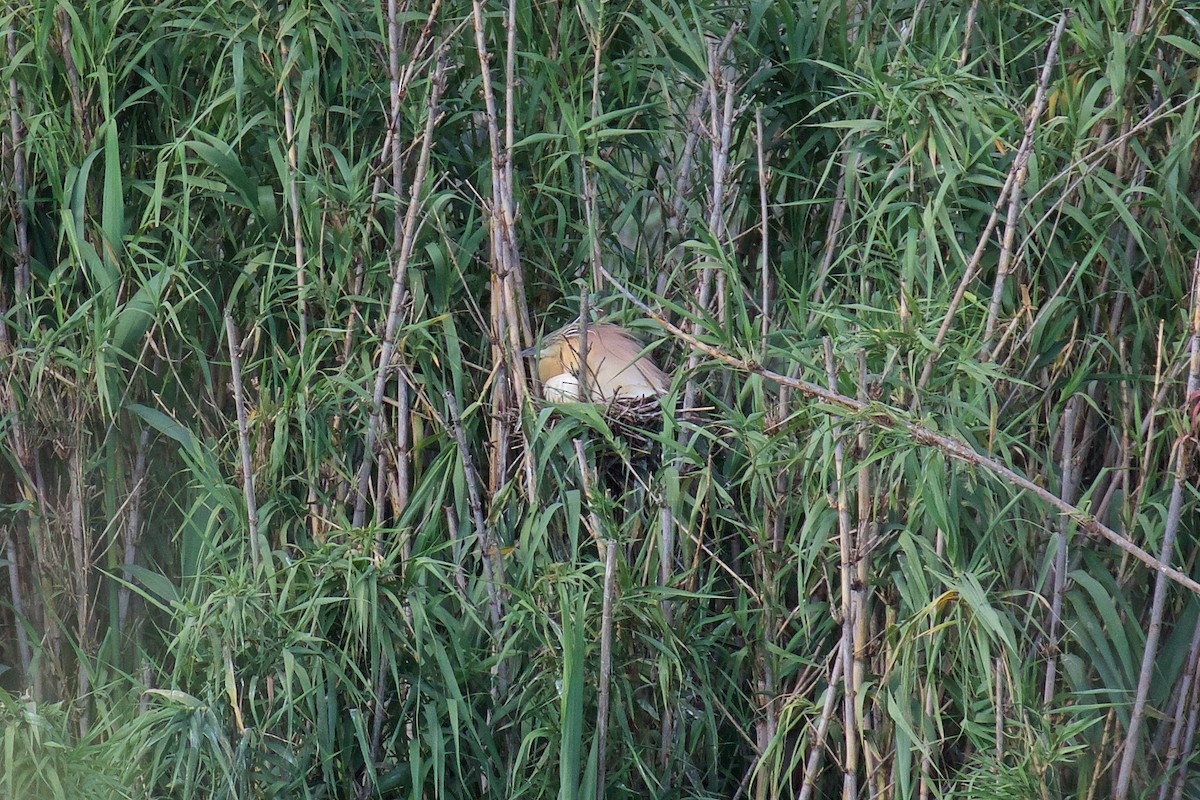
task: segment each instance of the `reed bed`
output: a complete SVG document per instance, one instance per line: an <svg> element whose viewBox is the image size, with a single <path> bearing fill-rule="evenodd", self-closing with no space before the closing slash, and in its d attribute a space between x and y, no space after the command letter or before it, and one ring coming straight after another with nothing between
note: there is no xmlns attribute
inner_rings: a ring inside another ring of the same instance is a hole
<svg viewBox="0 0 1200 800"><path fill-rule="evenodd" d="M1089 0L1069 7L972 2L506 3L459 0L293 3L10 0L0 8L4 40L0 255L0 791L9 797L614 798L1179 798L1199 796L1200 614L1197 440L1200 399L1200 22L1188 4ZM598 405L546 405L520 351L581 313L632 329L674 380L662 401L620 415Z"/></svg>

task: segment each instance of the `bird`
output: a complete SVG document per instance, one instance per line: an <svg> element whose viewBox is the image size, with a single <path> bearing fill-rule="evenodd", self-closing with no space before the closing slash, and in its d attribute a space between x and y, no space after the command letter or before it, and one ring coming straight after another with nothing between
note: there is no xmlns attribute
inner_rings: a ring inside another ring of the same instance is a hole
<svg viewBox="0 0 1200 800"><path fill-rule="evenodd" d="M580 324L574 322L550 334L538 345L521 352L524 357L536 357L539 378L543 384L543 396L550 402L579 402L583 400L582 384L586 384L588 400L607 402L615 400L644 400L665 394L669 384L668 376L647 356L642 355L645 348L625 329L613 323L587 324L586 374L580 374Z"/></svg>

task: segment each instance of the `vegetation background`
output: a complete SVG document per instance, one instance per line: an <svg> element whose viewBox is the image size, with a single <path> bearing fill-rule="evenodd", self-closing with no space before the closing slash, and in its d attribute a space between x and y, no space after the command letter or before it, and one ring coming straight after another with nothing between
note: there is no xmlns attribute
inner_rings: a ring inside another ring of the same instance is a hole
<svg viewBox="0 0 1200 800"><path fill-rule="evenodd" d="M757 2L474 0L4 2L0 371L0 793L13 798L526 797L1196 798L1200 668L1197 495L1200 11L1172 0ZM633 433L599 408L541 404L518 351L579 314L627 323L675 377L662 420Z"/></svg>

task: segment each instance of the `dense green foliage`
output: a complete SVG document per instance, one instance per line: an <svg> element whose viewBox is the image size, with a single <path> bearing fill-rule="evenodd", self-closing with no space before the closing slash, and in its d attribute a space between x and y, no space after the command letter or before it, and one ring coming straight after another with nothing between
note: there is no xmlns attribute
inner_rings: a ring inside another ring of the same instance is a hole
<svg viewBox="0 0 1200 800"><path fill-rule="evenodd" d="M1200 598L1094 534L1093 520L1185 573L1196 574L1197 252L1200 248L1200 21L1190 5L1084 1L1065 22L1059 5L980 2L515 4L310 2L6 2L0 9L5 42L0 239L0 794L20 798L217 797L739 797L1197 797L1194 736L1200 711ZM631 436L600 408L538 401L518 349L578 315L582 296L595 314L635 328L675 379L662 420ZM1072 517L994 470L997 463L1084 511ZM827 387L867 405L855 411L764 371ZM705 352L649 317L622 288L710 348ZM967 443L976 465L912 423Z"/></svg>

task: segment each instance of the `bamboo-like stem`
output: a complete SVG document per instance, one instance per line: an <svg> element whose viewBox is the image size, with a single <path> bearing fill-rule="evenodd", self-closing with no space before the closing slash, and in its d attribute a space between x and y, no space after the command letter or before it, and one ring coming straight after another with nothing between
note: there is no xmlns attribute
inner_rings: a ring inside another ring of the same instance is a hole
<svg viewBox="0 0 1200 800"><path fill-rule="evenodd" d="M668 242L675 245L682 237L681 222L686 198L690 195L693 184L692 173L695 163L695 152L700 140L701 126L700 120L708 101L708 92L698 91L692 101L685 115L685 125L686 133L681 151L674 182L671 202L668 206L665 227ZM678 248L673 248L668 255L668 262L678 261L679 252Z"/></svg>
<svg viewBox="0 0 1200 800"><path fill-rule="evenodd" d="M838 528L840 588L840 660L851 667L843 669L842 682L844 749L842 755L843 783L842 800L853 800L858 797L857 778L859 758L859 737L856 699L854 642L856 622L852 594L852 585L855 573L853 562L853 534L845 476L844 444L841 423L835 423L832 432L834 444L834 490ZM826 374L832 392L837 390L837 374L831 342L826 336L823 341Z"/></svg>
<svg viewBox="0 0 1200 800"><path fill-rule="evenodd" d="M21 678L28 683L32 659L32 655L28 636L24 623L24 604L21 577L22 573L17 546L17 531L14 524L4 528L6 557L8 561L7 569L9 581L10 599L13 613Z"/></svg>
<svg viewBox="0 0 1200 800"><path fill-rule="evenodd" d="M762 339L762 354L765 358L770 328L770 303L769 236L768 187L769 173L766 167L764 155L764 136L761 105L755 109L755 139L759 196L760 236L760 279L761 303L760 332Z"/></svg>
<svg viewBox="0 0 1200 800"><path fill-rule="evenodd" d="M1200 721L1200 702L1191 702L1189 706L1185 732L1181 748L1181 753L1192 753L1198 725ZM1182 800L1183 792L1187 782L1189 761L1185 760L1181 764L1174 778L1174 785L1172 793L1172 800ZM1194 659L1195 682L1193 689L1193 697L1200 695L1200 666Z"/></svg>
<svg viewBox="0 0 1200 800"><path fill-rule="evenodd" d="M83 152L90 150L92 138L87 115L83 103L79 72L71 49L72 37L71 21L65 5L58 5L55 11L65 69L67 74L68 84L75 124L82 138Z"/></svg>
<svg viewBox="0 0 1200 800"><path fill-rule="evenodd" d="M393 512L397 520L407 507L410 490L410 399L405 381L402 377L397 380L396 437L396 471L397 495ZM402 23L399 19L397 0L388 0L388 60L390 81L390 97L392 120L397 123L401 113L402 101L401 90L408 85L399 68ZM408 259L411 255L415 233L409 218L417 205L415 192L410 192L408 212L402 216L398 206L394 209L392 247L393 258L406 267ZM403 188L402 158L399 148L393 147L391 155L391 183L394 196L398 199ZM420 50L429 42L430 31L441 1L436 0L416 45ZM442 90L436 68L434 74L434 96L429 106L429 113L432 118ZM426 138L421 152L425 154L424 144L432 138L432 127L427 119ZM411 80L411 70L415 68L415 59L407 65L409 70L407 80ZM409 255L404 255L407 246Z"/></svg>
<svg viewBox="0 0 1200 800"><path fill-rule="evenodd" d="M993 336L998 319L1007 277L1013 269L1013 246L1021 208L1022 188L1028 174L1028 164L1033 152L1034 138L1038 123L1045 109L1048 98L1047 90L1051 75L1056 64L1059 45L1071 15L1070 8L1064 9L1050 41L1021 144L1018 149L1013 166L1013 179L1009 193L1005 231L1003 235L997 272L980 352L980 361L987 361L990 356Z"/></svg>
<svg viewBox="0 0 1200 800"><path fill-rule="evenodd" d="M24 624L23 569L18 548L16 518L11 524L5 526L5 547L11 601L22 678L28 685L32 678L35 685L34 698L41 700L40 680L31 674L32 652L28 635ZM32 461L12 384L13 370L9 368L0 384L0 405L7 420L8 438L7 444L15 466L19 495L11 500L40 498L30 467ZM0 363L11 364L12 350L7 322L2 321L6 310L0 297ZM36 547L31 549L31 571L36 577L40 570ZM10 28L9 39L11 44L12 32Z"/></svg>
<svg viewBox="0 0 1200 800"><path fill-rule="evenodd" d="M416 184L408 196L408 214L401 214L399 205L403 188L402 159L400 149L394 142L401 111L399 54L400 48L400 29L397 0L387 0L388 62L389 79L391 150L391 189L397 205L393 208L393 231L390 260L397 265L393 278L393 295L399 285L402 305L406 281L406 268L404 256L406 221L418 204L420 184ZM398 519L407 504L408 490L408 449L409 395L402 377L397 381L396 440L394 516ZM371 764L377 763L381 752L384 722L386 714L386 675L383 652L381 648L374 653L374 699L370 751ZM425 145L431 137L436 101L429 106L422 155L428 155ZM359 525L365 520L365 504L361 520L358 510L365 500L360 490L356 503L355 517ZM382 558L382 532L376 536L374 547L376 559ZM390 359L381 359L379 377L385 383ZM359 796L365 800L372 788L365 780L359 789ZM374 399L373 410L377 415L382 413L382 393ZM431 96L441 94L436 84L431 90ZM389 302L389 324L392 318L393 310Z"/></svg>
<svg viewBox="0 0 1200 800"><path fill-rule="evenodd" d="M726 52L739 25L735 25L720 44L710 43L708 49L707 104L710 114L710 123L712 178L710 205L707 224L713 238L720 242L725 234L725 189L728 177L729 154L734 116L734 98L735 88L731 70L723 66ZM696 298L697 319L693 326L693 333L697 335L702 331L702 317L710 311L714 268L705 266L700 272L693 293ZM684 390L684 408L691 408L695 406L699 388L697 382L689 379ZM688 359L687 372L694 375L698 360L693 353Z"/></svg>
<svg viewBox="0 0 1200 800"><path fill-rule="evenodd" d="M1193 712L1197 704L1194 699L1197 688L1197 668L1200 661L1200 624L1195 624L1187 657L1183 666L1183 671L1177 683L1178 697L1170 723L1171 731L1161 774L1173 776L1172 780L1162 782L1158 796L1159 800L1165 800L1174 786L1181 786L1180 776L1173 774L1182 754L1186 751L1181 746L1185 737L1189 714ZM1180 768L1180 772L1185 771L1187 766L1185 762Z"/></svg>
<svg viewBox="0 0 1200 800"><path fill-rule="evenodd" d="M598 682L597 715L596 729L597 759L596 800L604 800L606 789L606 755L610 696L612 676L612 655L614 604L616 593L616 560L618 549L616 540L605 540L603 591L600 652L600 666Z"/></svg>
<svg viewBox="0 0 1200 800"><path fill-rule="evenodd" d="M493 633L499 635L501 623L504 616L504 602L502 586L504 580L503 563L494 532L486 523L476 472L461 420L457 402L452 392L446 391L445 396L450 425L453 431L462 462L473 524L477 540L478 553L488 598L489 616Z"/></svg>
<svg viewBox="0 0 1200 800"><path fill-rule="evenodd" d="M1160 572L1156 579L1141 667L1123 753L1114 789L1115 800L1125 800L1129 795L1129 789L1138 752L1139 737L1146 712L1146 705L1158 650L1168 587L1166 577ZM1187 483L1191 452L1189 445L1192 439L1190 432L1183 432L1177 437L1174 447L1175 462L1173 483L1165 523L1159 561L1170 559L1174 551L1175 540L1181 521L1184 488ZM1190 402L1200 391L1200 250L1194 260L1192 288L1190 362L1185 395Z"/></svg>
<svg viewBox="0 0 1200 800"><path fill-rule="evenodd" d="M848 186L851 182L850 177L857 168L861 154L848 146L842 156L840 172L836 186L834 202L827 227L822 259L816 274L812 291L812 306L819 306L824 298L825 284L836 254L843 222L848 206ZM881 112L877 106L872 112L871 121L876 120Z"/></svg>
<svg viewBox="0 0 1200 800"><path fill-rule="evenodd" d="M253 468L248 433L248 419L243 388L240 358L240 340L230 311L226 309L224 316L226 335L230 357L232 390L234 394L238 428L238 438L243 477L243 489L246 505L251 562L256 575L259 567L259 551L258 512L255 496Z"/></svg>
<svg viewBox="0 0 1200 800"><path fill-rule="evenodd" d="M594 138L590 152L584 154L581 160L581 166L583 178L583 197L588 228L591 262L591 291L598 291L602 285L602 279L598 270L601 259L599 231L600 226L598 208L598 176L596 170L589 167L588 157L598 157L598 138ZM604 44L604 17L605 3L599 3L596 8L596 29L588 32L593 55L590 118L593 122L599 119L601 111L600 98L600 85L602 57ZM581 396L585 399L589 396L581 383ZM587 360L581 357L581 362L587 364Z"/></svg>
<svg viewBox="0 0 1200 800"><path fill-rule="evenodd" d="M412 80L418 70L426 64L425 59L432 42L431 32L440 12L442 0L434 0L417 42L411 49L411 58L401 71L399 67L399 44L402 40L403 21L399 22L394 33L389 26L389 76L393 76L389 90L389 94L393 101L387 128L377 161L379 170L374 179L366 216L373 219L385 184L383 166L390 163L393 177L391 184L393 193L399 192L403 182L396 178L396 164L403 164L403 154L395 151L395 140L400 114L400 101L406 97ZM345 334L343 338L342 363L346 364L349 360L356 326L361 316L357 298L362 295L365 274L361 254L355 257L356 267L350 293L351 299ZM394 63L391 55L394 50L396 54ZM399 80L393 77L399 73Z"/></svg>
<svg viewBox="0 0 1200 800"><path fill-rule="evenodd" d="M409 194L409 205L405 214L400 246L392 270L392 284L378 369L375 376L371 415L368 422L363 458L357 478L358 489L353 520L354 527L361 527L365 522L367 493L383 408L383 402L394 353L402 309L407 293L406 282L407 270L415 245L418 218L421 207L420 198L429 163L434 129L441 116L438 108L445 85L446 61L440 57L431 73L430 87L425 125L422 135L420 152Z"/></svg>
<svg viewBox="0 0 1200 800"><path fill-rule="evenodd" d="M21 94L17 79L17 70L13 69L10 74L9 87L10 113L10 134L12 143L13 161L12 189L14 194L16 253L16 263L14 273L14 291L18 325L23 325L30 291L30 249L28 223L28 214L26 206L27 178L24 148L24 128L20 115ZM6 36L6 46L9 63L15 64L17 56L15 26L8 28Z"/></svg>
<svg viewBox="0 0 1200 800"><path fill-rule="evenodd" d="M602 527L594 506L595 488L594 470L587 457L583 441L579 438L575 438L572 442L580 473L580 482L584 497L588 503L587 514L584 518L584 523L597 545L598 556L601 561L606 558L606 549L609 545L602 535Z"/></svg>
<svg viewBox="0 0 1200 800"><path fill-rule="evenodd" d="M957 63L959 69L964 67L969 57L970 47L978 9L979 5L979 0L972 0L972 4L969 8L967 18L963 30L963 39Z"/></svg>
<svg viewBox="0 0 1200 800"><path fill-rule="evenodd" d="M298 185L298 161L295 131L294 110L288 83L288 75L286 71L280 78L287 146L288 180L288 194L292 224L294 259L296 270L297 308L299 327L299 345L302 354L306 346L308 325L305 259ZM288 62L288 50L286 45L281 43L280 46L282 66L286 69Z"/></svg>
<svg viewBox="0 0 1200 800"><path fill-rule="evenodd" d="M928 800L933 787L933 781L931 773L932 763L932 757L931 748L922 748L922 755L920 763L918 787L918 800ZM933 681L928 679L928 674L931 670L930 659L929 655L932 650L927 648L925 652L925 668L927 677L924 689L924 711L926 722L931 722L934 718L936 698L937 692ZM935 533L935 553L940 561L944 556L945 550L945 535L940 526ZM931 634L935 624L930 622ZM998 725L1002 715L997 714Z"/></svg>
<svg viewBox="0 0 1200 800"><path fill-rule="evenodd" d="M514 407L521 407L529 393L524 367L518 355L525 347L534 344L525 293L523 273L514 231L516 207L513 185L512 151L515 139L514 107L516 86L515 63L517 54L515 41L516 3L510 0L505 12L507 57L505 75L505 137L501 142L481 0L473 0L472 14L491 157L490 166L492 198L489 210L492 277L491 357L498 374L493 386L492 417L490 429L490 453L489 488L493 496L507 479L509 452L514 436ZM532 503L536 495L536 472L532 451L525 440L521 452L527 498Z"/></svg>
<svg viewBox="0 0 1200 800"><path fill-rule="evenodd" d="M131 481L129 507L124 528L123 571L124 584L118 590L118 622L121 629L126 629L131 598L132 568L136 565L138 558L138 549L141 537L141 519L142 501L146 481L148 460L147 456L150 432L149 428L142 428L137 444Z"/></svg>
<svg viewBox="0 0 1200 800"><path fill-rule="evenodd" d="M800 791L796 800L808 800L812 798L825 749L825 741L838 695L837 688L840 684L845 665L842 649L838 648L832 669L821 714L816 728L811 739Z"/></svg>
<svg viewBox="0 0 1200 800"><path fill-rule="evenodd" d="M1076 521L1084 533L1103 538L1148 567L1200 596L1200 584L1168 563L1153 556L1122 535L1017 472L995 460L979 453L966 443L905 419L906 413L878 402L864 403L812 383L788 376L732 356L684 331L653 310L605 270L605 278L614 288L647 316L675 337L701 353L746 373L758 375L777 384L789 386L807 397L819 400L826 404L822 412L841 417L860 415L875 427L905 434L919 445L936 448L951 459L986 470L1007 483L1028 492Z"/></svg>
<svg viewBox="0 0 1200 800"><path fill-rule="evenodd" d="M522 334L529 346L532 342L523 295L520 304L526 311L522 316L517 314L516 281L520 273L520 262L513 229L516 214L512 183L511 150L515 135L512 109L515 91L515 6L511 2L506 14L508 57L506 66L505 103L506 111L504 143L502 147L485 33L482 4L481 0L473 0L473 20L491 154L493 221L493 250L504 297L503 309L507 322L503 331L514 354L522 349ZM523 371L514 368L509 375L517 392L518 402L522 401L527 391ZM521 329L518 319L525 323L525 330Z"/></svg>
<svg viewBox="0 0 1200 800"><path fill-rule="evenodd" d="M79 710L79 732L81 737L86 737L90 723L88 695L90 683L89 658L92 654L90 577L92 572L92 544L84 508L84 461L83 457L84 435L82 424L83 409L79 403L72 414L77 424L72 436L69 460L68 500L70 511L71 540L74 558L75 594L77 649L76 696Z"/></svg>
<svg viewBox="0 0 1200 800"><path fill-rule="evenodd" d="M443 508L446 520L447 530L453 543L453 559L455 584L462 599L466 600L468 592L468 584L464 566L464 550L461 539L459 519L454 505L447 504Z"/></svg>
<svg viewBox="0 0 1200 800"><path fill-rule="evenodd" d="M1062 606L1066 588L1066 580L1069 520L1059 519L1055 536L1052 541L1054 549L1053 568L1053 586L1047 630L1047 639L1050 653L1046 667L1043 695L1043 704L1049 706L1054 697ZM1064 502L1073 504L1075 476L1074 467L1075 423L1077 396L1073 396L1067 401L1062 424L1062 458L1060 495Z"/></svg>
<svg viewBox="0 0 1200 800"><path fill-rule="evenodd" d="M850 594L853 624L851 687L855 702L854 709L858 708L858 698L863 694L866 677L866 658L869 634L868 594L870 585L870 571L871 543L875 528L871 462L867 457L871 447L869 426L860 424L858 438L857 492L858 496L857 525L851 532L850 553L854 567ZM868 794L873 798L878 794L869 776L880 774L875 753L871 749L869 736L871 715L864 713L860 734L864 773L867 777ZM860 349L858 353L857 399L865 404L868 400L866 354ZM869 291L865 291L863 296L869 296Z"/></svg>
<svg viewBox="0 0 1200 800"><path fill-rule="evenodd" d="M1005 699L1005 683L1003 679L1003 657L998 655L994 659L995 687L995 705L994 756L997 763L1001 763L1005 750L1005 713L1006 706Z"/></svg>

